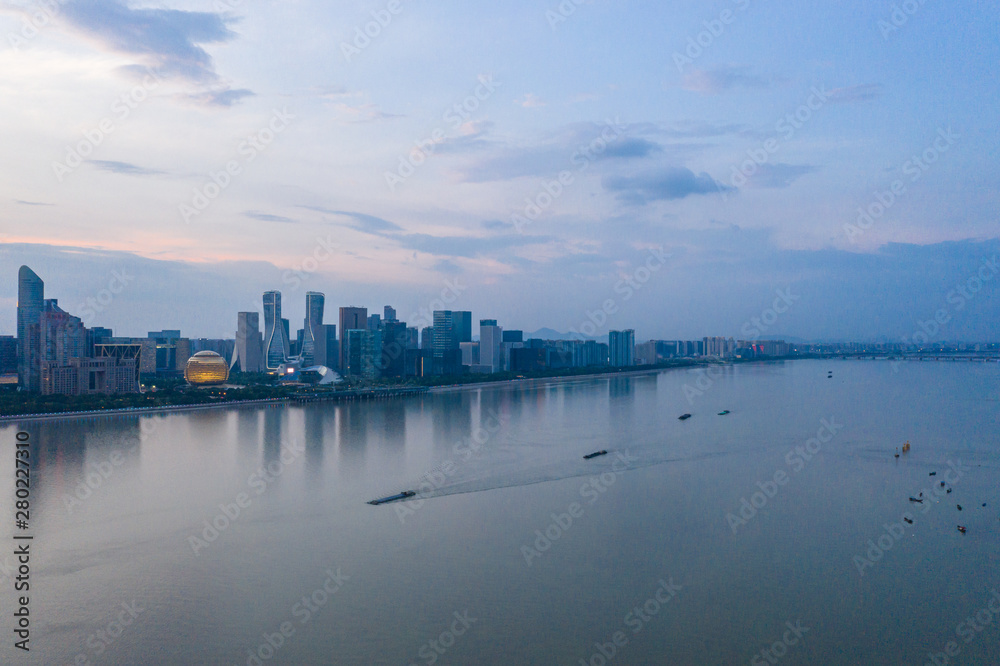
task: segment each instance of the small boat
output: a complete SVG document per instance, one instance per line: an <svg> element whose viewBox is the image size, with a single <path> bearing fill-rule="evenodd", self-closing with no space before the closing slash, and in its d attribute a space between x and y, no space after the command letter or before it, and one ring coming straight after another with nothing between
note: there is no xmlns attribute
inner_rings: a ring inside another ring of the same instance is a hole
<svg viewBox="0 0 1000 666"><path fill-rule="evenodd" d="M964 510L962 509L964 508L960 505L957 505L957 509L960 511Z"/></svg>
<svg viewBox="0 0 1000 666"><path fill-rule="evenodd" d="M910 451L911 446L909 441L905 442L902 448L902 452L905 453Z"/></svg>
<svg viewBox="0 0 1000 666"><path fill-rule="evenodd" d="M924 500L912 497L910 497L909 500L911 502L917 503L921 503L922 504Z"/></svg>
<svg viewBox="0 0 1000 666"><path fill-rule="evenodd" d="M909 524L913 524L913 520L909 518L905 517L902 519Z"/></svg>
<svg viewBox="0 0 1000 666"><path fill-rule="evenodd" d="M688 413L686 413L678 417L679 420L685 420L691 417L692 415Z"/></svg>
<svg viewBox="0 0 1000 666"><path fill-rule="evenodd" d="M958 531L959 531L964 534L966 533L966 527L964 526L958 525L957 527Z"/></svg>
<svg viewBox="0 0 1000 666"><path fill-rule="evenodd" d="M587 460L595 458L600 456L607 455L608 452L605 450L601 450L583 456L583 459Z"/></svg>
<svg viewBox="0 0 1000 666"><path fill-rule="evenodd" d="M936 476L937 472L935 471L929 473L929 476Z"/></svg>
<svg viewBox="0 0 1000 666"><path fill-rule="evenodd" d="M410 498L416 495L416 491L404 491L394 495L385 497L369 501L368 504L373 505L379 505Z"/></svg>
<svg viewBox="0 0 1000 666"><path fill-rule="evenodd" d="M721 412L717 414L721 416L723 415L727 415L730 414L730 410L724 410Z"/></svg>

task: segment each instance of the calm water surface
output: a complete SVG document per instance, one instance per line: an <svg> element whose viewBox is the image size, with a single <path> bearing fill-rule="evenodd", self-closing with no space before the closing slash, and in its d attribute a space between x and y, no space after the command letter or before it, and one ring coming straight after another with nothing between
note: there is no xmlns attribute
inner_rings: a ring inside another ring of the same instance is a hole
<svg viewBox="0 0 1000 666"><path fill-rule="evenodd" d="M161 416L25 423L0 427L4 543L12 544L14 441L18 429L30 432L32 461L31 653L12 649L12 547L3 549L0 662L34 664L749 664L766 649L782 664L924 663L954 640L959 653L952 663L1000 664L1000 615L983 610L1000 584L1000 448L997 435L1000 371L998 364L797 361L726 368L715 378L683 370L628 376L471 388L388 402L198 412ZM421 490L415 501L376 507L364 502L407 489ZM954 490L938 499L931 487L944 481ZM914 448L896 460L893 453L907 439ZM961 623L978 612L981 632ZM603 448L610 454L584 462L583 455ZM921 492L931 499L921 506L907 501Z"/></svg>

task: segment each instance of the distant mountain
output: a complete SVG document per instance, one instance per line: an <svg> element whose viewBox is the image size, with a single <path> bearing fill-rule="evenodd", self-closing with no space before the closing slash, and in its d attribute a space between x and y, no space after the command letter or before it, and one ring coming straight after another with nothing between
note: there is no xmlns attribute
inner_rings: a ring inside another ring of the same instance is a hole
<svg viewBox="0 0 1000 666"><path fill-rule="evenodd" d="M598 340L603 338L606 342L607 335L589 338L578 334L566 333L562 333L550 328L542 328L532 332L524 332L524 339L527 340L533 338L548 340L570 340L591 339Z"/></svg>

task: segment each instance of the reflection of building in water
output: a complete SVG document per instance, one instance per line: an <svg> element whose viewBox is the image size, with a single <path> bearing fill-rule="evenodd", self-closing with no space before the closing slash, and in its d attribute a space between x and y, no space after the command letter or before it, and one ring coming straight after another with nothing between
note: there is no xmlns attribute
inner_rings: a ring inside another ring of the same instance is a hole
<svg viewBox="0 0 1000 666"><path fill-rule="evenodd" d="M368 435L368 413L366 409L368 404L364 402L353 402L337 406L338 449L339 457L344 464L345 471L351 471L365 460Z"/></svg>
<svg viewBox="0 0 1000 666"><path fill-rule="evenodd" d="M236 416L237 442L238 446L241 451L251 451L256 452L260 444L260 432L261 434L260 422L261 410L256 408L237 409Z"/></svg>
<svg viewBox="0 0 1000 666"><path fill-rule="evenodd" d="M431 406L432 428L435 447L440 449L451 450L454 444L469 436L472 429L472 409L476 399L473 392L463 390L434 396Z"/></svg>
<svg viewBox="0 0 1000 666"><path fill-rule="evenodd" d="M268 406L263 409L263 418L264 422L263 433L263 461L265 465L279 459L282 442L283 425L282 420L286 411L283 407L273 406Z"/></svg>
<svg viewBox="0 0 1000 666"><path fill-rule="evenodd" d="M320 405L307 405L303 408L306 467L309 472L317 472L321 470L324 452L326 419L331 417L333 412Z"/></svg>

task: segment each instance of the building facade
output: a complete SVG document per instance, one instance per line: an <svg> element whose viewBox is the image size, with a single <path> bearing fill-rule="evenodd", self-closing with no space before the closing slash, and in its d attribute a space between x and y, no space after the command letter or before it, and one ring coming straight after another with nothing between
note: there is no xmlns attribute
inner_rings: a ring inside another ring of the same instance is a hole
<svg viewBox="0 0 1000 666"><path fill-rule="evenodd" d="M265 370L270 371L275 371L287 360L290 354L290 346L287 329L281 317L281 294L277 291L268 291L263 294L263 303L265 323L265 328L263 346L263 358Z"/></svg>

